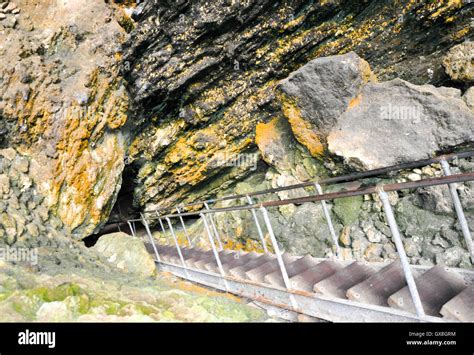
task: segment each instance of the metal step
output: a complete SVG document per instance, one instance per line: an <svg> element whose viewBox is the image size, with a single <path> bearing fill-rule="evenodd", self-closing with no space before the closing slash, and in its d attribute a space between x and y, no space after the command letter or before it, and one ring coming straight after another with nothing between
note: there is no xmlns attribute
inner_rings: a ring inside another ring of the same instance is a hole
<svg viewBox="0 0 474 355"><path fill-rule="evenodd" d="M346 295L348 299L368 304L384 306L389 306L387 301L390 296L405 286L406 286L406 282L401 263L398 259L382 269L362 282L352 287L347 291Z"/></svg>
<svg viewBox="0 0 474 355"><path fill-rule="evenodd" d="M342 264L332 260L326 260L306 270L300 274L294 276L290 278L290 284L293 289L303 291L312 292L314 285L322 280L327 278L343 268Z"/></svg>
<svg viewBox="0 0 474 355"><path fill-rule="evenodd" d="M333 275L315 284L313 290L318 293L340 298L346 298L346 294L348 289L370 277L377 271L367 263L355 261L348 266L338 271Z"/></svg>
<svg viewBox="0 0 474 355"><path fill-rule="evenodd" d="M263 254L255 252L250 252L243 255L228 261L224 264L223 263L223 268L226 274L228 274L230 270L231 269L235 267L243 265L246 263L256 259L263 255Z"/></svg>
<svg viewBox="0 0 474 355"><path fill-rule="evenodd" d="M196 268L195 263L202 260L207 258L214 257L213 254L214 253L210 250L206 250L208 251L202 251L199 253L197 253L191 257L186 259L187 264L191 267Z"/></svg>
<svg viewBox="0 0 474 355"><path fill-rule="evenodd" d="M308 255L301 258L294 260L289 259L288 262L285 262L285 266L288 274L288 277L291 278L301 273L309 268L314 266L318 263L315 259ZM278 270L264 277L264 282L272 285L284 287L284 283L282 275L280 270Z"/></svg>
<svg viewBox="0 0 474 355"><path fill-rule="evenodd" d="M274 272L278 272L281 273L279 264L277 260L273 259L260 266L250 270L246 272L246 278L256 282L260 282L263 283L265 276ZM297 258L293 257L286 253L285 252L282 256L285 265L288 265L295 261Z"/></svg>
<svg viewBox="0 0 474 355"><path fill-rule="evenodd" d="M373 306L388 306L415 314L415 311L400 262L396 261L387 265L356 262L349 264L333 260L318 261L310 256L296 257L284 253L282 257L290 279L290 287L295 290L320 293L342 299L349 298L349 300ZM474 286L466 286L474 281L457 270L452 270L438 265L422 273L419 273L427 268L412 266L421 300L426 314L440 318L440 313L448 320L474 322ZM261 253L224 250L218 253L226 274L243 280L251 280L255 282L251 287L264 283L285 288L278 261L274 255ZM213 251L196 248L183 248L181 252L188 268L214 273L220 274ZM163 260L180 268L181 260L174 245L159 245L158 250ZM151 254L155 251L147 244L147 249Z"/></svg>
<svg viewBox="0 0 474 355"><path fill-rule="evenodd" d="M224 270L225 270L224 265L225 265L230 262L233 262L233 260L239 260L248 253L241 254L243 253L237 252L233 252L226 254L220 258L223 265ZM216 273L220 273L220 271L216 260L214 256L213 257L209 262L204 265L204 268L209 271L212 272Z"/></svg>
<svg viewBox="0 0 474 355"><path fill-rule="evenodd" d="M266 254L264 254L253 260L250 260L242 265L238 266L235 267L229 270L230 275L236 277L244 279L246 279L246 272L250 270L258 267L270 261L275 260L276 260L276 257L272 255Z"/></svg>
<svg viewBox="0 0 474 355"><path fill-rule="evenodd" d="M209 251L209 253L203 256L200 260L194 261L193 265L194 265L195 268L203 270L208 270L207 265L209 264L214 265L218 270L217 262L213 251ZM220 251L218 253L222 263L223 261L229 259L233 257L233 255L231 251Z"/></svg>
<svg viewBox="0 0 474 355"><path fill-rule="evenodd" d="M440 312L444 317L449 319L456 320L464 322L474 322L474 286L469 286L463 291L459 294L453 298L442 307Z"/></svg>
<svg viewBox="0 0 474 355"><path fill-rule="evenodd" d="M467 287L466 283L462 277L456 273L451 271L448 267L439 265L430 269L415 279L415 281L424 311L427 315L438 316L443 305L451 299L463 291ZM416 311L407 285L404 288L389 297L388 303L391 307L411 312Z"/></svg>

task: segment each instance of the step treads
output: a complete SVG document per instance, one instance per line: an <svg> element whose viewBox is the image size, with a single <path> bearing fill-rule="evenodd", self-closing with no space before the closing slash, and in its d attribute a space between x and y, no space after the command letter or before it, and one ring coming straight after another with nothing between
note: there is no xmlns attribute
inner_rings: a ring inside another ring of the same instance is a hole
<svg viewBox="0 0 474 355"><path fill-rule="evenodd" d="M286 260L284 259L286 270L289 278L291 278L314 266L318 264L318 263L315 259L308 255L296 260L287 258ZM264 277L264 282L277 286L283 287L284 285L283 277L281 273L280 268ZM284 257L286 254L283 254Z"/></svg>
<svg viewBox="0 0 474 355"><path fill-rule="evenodd" d="M253 260L249 260L249 261L242 265L237 266L229 270L230 275L241 278L245 279L246 277L246 272L250 270L260 266L266 263L267 262L275 259L275 257L268 254L265 254Z"/></svg>
<svg viewBox="0 0 474 355"><path fill-rule="evenodd" d="M243 256L247 255L240 252L233 252L233 253L225 255L224 256L220 258L224 271L225 269L225 265L229 263L233 263L235 259L236 260L240 260ZM213 257L208 259L208 262L203 264L203 269L204 269L211 272L219 273L220 271L216 260L214 256Z"/></svg>
<svg viewBox="0 0 474 355"><path fill-rule="evenodd" d="M442 306L466 288L466 284L463 278L455 272L444 266L439 265L430 269L415 279L415 281L425 314L433 316L438 316ZM415 309L408 286L405 287L389 297L388 303L391 307L415 313Z"/></svg>
<svg viewBox="0 0 474 355"><path fill-rule="evenodd" d="M464 290L445 304L443 306L440 313L446 318L459 321L466 322L474 322L474 285L471 285Z"/></svg>
<svg viewBox="0 0 474 355"><path fill-rule="evenodd" d="M341 298L346 298L346 294L348 289L372 276L376 270L367 263L355 261L348 266L338 271L331 276L315 284L313 289L315 292L330 296Z"/></svg>
<svg viewBox="0 0 474 355"><path fill-rule="evenodd" d="M217 262L213 251L212 250L197 261L196 259L193 263L194 267L198 269L207 270L207 265L210 264L215 265L217 269ZM227 260L233 258L233 254L225 251L219 251L218 254L221 261L221 263L223 263Z"/></svg>
<svg viewBox="0 0 474 355"><path fill-rule="evenodd" d="M326 260L304 271L300 274L294 276L290 278L290 284L293 289L303 291L312 292L314 285L322 280L327 278L343 268L342 264L332 260Z"/></svg>
<svg viewBox="0 0 474 355"><path fill-rule="evenodd" d="M227 274L228 274L230 269L246 264L246 263L256 259L263 255L263 254L255 252L250 252L243 255L244 256L240 255L239 256L227 261L227 262L223 264L223 267L226 273Z"/></svg>
<svg viewBox="0 0 474 355"><path fill-rule="evenodd" d="M362 282L357 284L349 289L346 294L348 299L368 304L384 306L388 306L387 299L394 293L406 286L406 282L401 262L398 260L386 266Z"/></svg>
<svg viewBox="0 0 474 355"><path fill-rule="evenodd" d="M267 262L260 266L247 271L245 277L253 281L263 283L266 275L276 272L281 274L280 267L278 261L275 256L275 258ZM283 261L286 266L298 259L286 253L285 252L282 256Z"/></svg>

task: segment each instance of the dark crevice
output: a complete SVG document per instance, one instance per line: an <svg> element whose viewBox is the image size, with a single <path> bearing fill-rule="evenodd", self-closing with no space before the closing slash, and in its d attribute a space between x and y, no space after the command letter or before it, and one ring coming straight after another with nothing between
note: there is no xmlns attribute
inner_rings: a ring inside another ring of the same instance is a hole
<svg viewBox="0 0 474 355"><path fill-rule="evenodd" d="M117 199L107 221L99 232L83 239L83 241L87 247L93 246L102 235L111 233L120 232L131 234L130 228L127 223L127 220L137 218L139 215L139 208L136 208L133 203L133 192L135 184L134 182L137 172L133 166L130 165L125 167L122 177L122 185L117 197Z"/></svg>

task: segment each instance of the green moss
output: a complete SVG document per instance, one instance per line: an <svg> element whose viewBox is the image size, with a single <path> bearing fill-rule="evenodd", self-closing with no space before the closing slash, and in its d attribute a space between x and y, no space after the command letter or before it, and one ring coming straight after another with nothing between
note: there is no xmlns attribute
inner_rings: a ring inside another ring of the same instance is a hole
<svg viewBox="0 0 474 355"><path fill-rule="evenodd" d="M11 304L14 311L21 315L27 320L34 320L37 311L42 303L40 299L36 296L29 297L23 294L18 294L14 295L12 301L11 299Z"/></svg>
<svg viewBox="0 0 474 355"><path fill-rule="evenodd" d="M312 177L324 178L327 177L327 170L322 163L315 159L311 157L307 157L302 160L303 165L307 173Z"/></svg>
<svg viewBox="0 0 474 355"><path fill-rule="evenodd" d="M80 296L79 296L77 312L81 314L87 314L90 308L90 300L88 296L86 295L82 295Z"/></svg>
<svg viewBox="0 0 474 355"><path fill-rule="evenodd" d="M1 302L9 297L12 293L13 292L3 292L1 293L0 294L0 302Z"/></svg>
<svg viewBox="0 0 474 355"><path fill-rule="evenodd" d="M202 297L197 300L198 305L211 315L222 321L237 322L257 321L263 319L264 317L262 312L256 309L251 308L243 304L236 303L225 298L218 298Z"/></svg>
<svg viewBox="0 0 474 355"><path fill-rule="evenodd" d="M45 302L62 301L68 297L73 296L77 296L83 294L84 292L78 285L70 283L65 283L51 289L52 288L41 287L34 289L26 291L25 294L30 297L37 296Z"/></svg>
<svg viewBox="0 0 474 355"><path fill-rule="evenodd" d="M354 224L358 219L363 201L362 196L355 196L353 197L344 198L335 200L334 205L333 211L344 226L348 226Z"/></svg>

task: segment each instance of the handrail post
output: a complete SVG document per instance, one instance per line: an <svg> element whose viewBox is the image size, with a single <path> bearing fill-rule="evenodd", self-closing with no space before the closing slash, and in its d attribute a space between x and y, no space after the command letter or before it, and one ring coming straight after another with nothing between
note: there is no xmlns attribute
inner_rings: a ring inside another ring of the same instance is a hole
<svg viewBox="0 0 474 355"><path fill-rule="evenodd" d="M189 278L189 276L187 270L187 266L181 251L178 240L174 231L170 218L167 217L165 218L168 224L175 243L176 248L181 262L185 272L188 278Z"/></svg>
<svg viewBox="0 0 474 355"><path fill-rule="evenodd" d="M279 266L282 276L284 282L285 288L289 291L291 290L291 286L285 264L279 247L270 222L267 209L263 206L261 206L260 209L262 213L272 244ZM294 309L298 308L294 296L290 293L290 300Z"/></svg>
<svg viewBox="0 0 474 355"><path fill-rule="evenodd" d="M163 236L164 236L167 243L168 243L168 239L166 230L163 223L160 215L158 211L156 211L156 214L158 218L159 223L163 232Z"/></svg>
<svg viewBox="0 0 474 355"><path fill-rule="evenodd" d="M331 236L332 239L336 249L336 256L337 258L341 258L341 252L337 237L334 228L331 217L330 216L325 200L321 200L321 204L327 223ZM318 183L314 183L316 190L319 195L323 195L323 191L321 185Z"/></svg>
<svg viewBox="0 0 474 355"><path fill-rule="evenodd" d="M161 259L154 241L154 239L152 235L147 221L143 213L140 213L143 225L145 226L146 231L149 238L154 251L157 258L157 260L160 264L161 260Z"/></svg>
<svg viewBox="0 0 474 355"><path fill-rule="evenodd" d="M225 272L220 259L216 246L214 242L209 224L206 217L204 213L201 213L200 215L204 223L205 228L211 245L212 250L218 266L219 271L223 279L226 289L227 290L229 289L227 281L225 278L226 277Z"/></svg>
<svg viewBox="0 0 474 355"><path fill-rule="evenodd" d="M455 209L467 247L470 254L472 260L474 261L474 247L472 238L466 218L463 209L455 184L448 184L449 189ZM445 176L450 176L451 172L449 164L446 160L441 160L440 162Z"/></svg>
<svg viewBox="0 0 474 355"><path fill-rule="evenodd" d="M127 222L127 223L131 231L133 237L137 237L136 236L135 232L132 226L132 222L128 221Z"/></svg>
<svg viewBox="0 0 474 355"><path fill-rule="evenodd" d="M179 218L183 228L185 235L190 247L193 247L193 245L190 238L186 227L184 221L183 217L180 215L181 211L179 206L176 207L176 208L178 215L179 213Z"/></svg>
<svg viewBox="0 0 474 355"><path fill-rule="evenodd" d="M383 205L384 210L392 235L402 266L404 274L416 311L417 316L421 318L425 316L425 314L421 300L418 291L405 251L399 231L387 193L383 190L383 186L378 188L378 193Z"/></svg>
<svg viewBox="0 0 474 355"><path fill-rule="evenodd" d="M210 215L209 214L209 219L211 223L212 229L216 237L217 241L219 245L219 249L222 251L223 249L223 245L218 232L217 229L215 222L212 216ZM207 210L210 210L209 206L207 202L204 202L204 205Z"/></svg>
<svg viewBox="0 0 474 355"><path fill-rule="evenodd" d="M264 237L256 212L254 209L251 209L251 212L256 225L259 236L260 239L265 253L268 253L268 250ZM253 202L252 198L248 195L246 195L246 198L249 205L251 205L254 203Z"/></svg>

